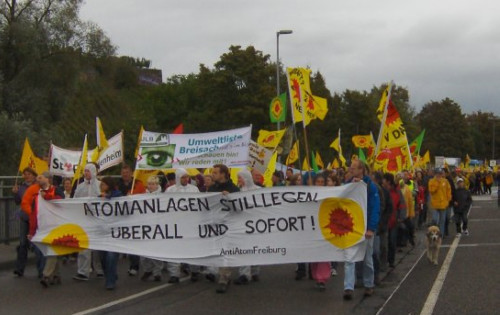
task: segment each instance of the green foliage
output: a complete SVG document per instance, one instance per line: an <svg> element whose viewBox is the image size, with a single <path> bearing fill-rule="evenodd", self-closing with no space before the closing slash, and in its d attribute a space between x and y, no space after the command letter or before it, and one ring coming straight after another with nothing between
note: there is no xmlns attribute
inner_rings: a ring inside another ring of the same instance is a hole
<svg viewBox="0 0 500 315"><path fill-rule="evenodd" d="M429 102L424 106L416 118L421 128L426 128L426 134L421 150L422 153L429 149L433 156L464 157L467 153L472 152L473 144L469 126L466 121L465 116L462 112L459 104L448 98L438 102Z"/></svg>
<svg viewBox="0 0 500 315"><path fill-rule="evenodd" d="M95 146L95 116L100 117L108 138L123 130L125 137L125 156L128 163L132 163L139 129L142 125L147 130L170 131L182 122L187 133L207 132L253 125L253 137L256 138L259 129L275 130L277 125L270 123L268 116L269 101L276 95L276 63L271 62L270 56L252 47L231 46L213 66L200 65L198 72L167 78L165 83L157 86L138 86L138 74L152 65L148 59L123 56L115 57L116 47L96 24L79 20L78 12L83 0L63 0L17 1L0 1L0 151L9 152L0 165L0 174L15 174L24 139L28 136L36 154L42 157L47 155L50 141L61 147L80 149L84 135L88 132L89 148ZM466 117L461 111L460 105L450 99L427 103L418 114L410 104L407 87L393 85L392 99L402 118L410 141L414 139L424 127L427 131L421 151L429 149L432 155L464 157L466 153L480 158L489 156L494 114L478 112ZM311 89L313 94L327 99L329 110L323 121L315 120L307 127L310 151L319 152L326 164L338 155L328 145L336 138L338 129L342 130L342 146L346 159L357 152L351 142L352 135L373 133L377 138L380 124L375 114L385 85L375 86L369 91L346 90L332 95L322 74L318 71L311 75ZM287 86L285 71L280 63L280 91L286 91ZM302 124L297 124L296 134L300 140L302 155L304 151ZM290 110L285 125L291 125ZM495 146L500 147L500 136Z"/></svg>

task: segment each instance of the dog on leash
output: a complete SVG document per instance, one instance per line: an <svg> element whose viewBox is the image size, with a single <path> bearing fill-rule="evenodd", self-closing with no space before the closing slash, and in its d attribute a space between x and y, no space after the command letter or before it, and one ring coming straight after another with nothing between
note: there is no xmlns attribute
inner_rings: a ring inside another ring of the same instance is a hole
<svg viewBox="0 0 500 315"><path fill-rule="evenodd" d="M440 230L438 226L430 226L428 229L426 236L427 242L427 256L430 262L434 264L434 265L438 265L438 256L442 241L442 235Z"/></svg>

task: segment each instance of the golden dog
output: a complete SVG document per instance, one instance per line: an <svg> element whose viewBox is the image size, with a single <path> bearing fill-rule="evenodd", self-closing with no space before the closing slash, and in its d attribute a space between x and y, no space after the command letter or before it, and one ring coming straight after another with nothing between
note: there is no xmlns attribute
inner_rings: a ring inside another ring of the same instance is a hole
<svg viewBox="0 0 500 315"><path fill-rule="evenodd" d="M430 262L434 264L434 265L438 265L438 257L442 239L441 233L439 227L435 226L430 226L428 229L426 236L427 242L427 256Z"/></svg>

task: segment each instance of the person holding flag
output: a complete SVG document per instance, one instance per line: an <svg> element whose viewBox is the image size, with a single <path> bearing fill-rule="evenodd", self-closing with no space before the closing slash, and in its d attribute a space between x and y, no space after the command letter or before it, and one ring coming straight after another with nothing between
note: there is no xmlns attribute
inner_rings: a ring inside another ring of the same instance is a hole
<svg viewBox="0 0 500 315"><path fill-rule="evenodd" d="M28 252L29 247L30 243L27 237L29 230L29 216L25 212L20 209L16 212L20 220L20 233L19 245L17 248L17 253L15 269L13 273L19 277L23 276L27 260ZM21 185L14 185L12 191L16 205L21 205L22 200L25 193L31 185L32 186L35 182L35 180L38 175L35 170L30 167L25 167L22 172L24 181Z"/></svg>

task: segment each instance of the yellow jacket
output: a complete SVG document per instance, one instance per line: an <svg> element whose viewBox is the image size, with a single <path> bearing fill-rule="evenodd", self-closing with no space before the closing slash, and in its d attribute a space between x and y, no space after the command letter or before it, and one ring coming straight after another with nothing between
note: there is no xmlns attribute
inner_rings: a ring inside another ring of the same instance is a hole
<svg viewBox="0 0 500 315"><path fill-rule="evenodd" d="M431 199L431 204L434 209L443 210L447 208L452 197L451 194L451 188L449 183L447 179L443 177L439 179L435 177L429 180L428 186Z"/></svg>

